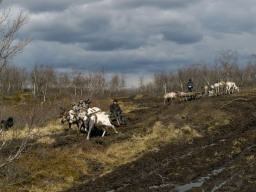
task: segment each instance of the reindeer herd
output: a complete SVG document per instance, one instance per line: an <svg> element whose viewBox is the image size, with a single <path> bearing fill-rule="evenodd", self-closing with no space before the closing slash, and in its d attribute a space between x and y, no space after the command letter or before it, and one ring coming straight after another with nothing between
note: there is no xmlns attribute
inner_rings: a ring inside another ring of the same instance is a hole
<svg viewBox="0 0 256 192"><path fill-rule="evenodd" d="M164 85L165 92L164 99L164 106L167 100L168 103L170 103L170 100L173 104L173 100L177 98L181 99L179 100L182 101L186 101L190 99L194 99L199 95L200 97L204 96L208 96L210 97L216 95L216 96L222 94L233 94L235 90L236 91L239 91L239 87L237 86L235 82L229 82L231 81L226 82L222 81L211 85L205 85L204 88L204 92L178 92L180 91L166 93L166 85Z"/></svg>
<svg viewBox="0 0 256 192"><path fill-rule="evenodd" d="M94 127L101 128L102 128L103 132L102 136L103 138L106 132L109 127L113 129L116 133L118 133L115 128L115 127L110 121L109 116L107 113L96 107L90 108L89 105L91 101L89 99L84 101L87 107L86 109L81 109L77 112L73 109L68 110L64 108L61 107L62 113L61 111L61 116L62 118L61 123L63 123L68 122L69 126L69 134L71 129L72 124L76 125L78 129L78 132L81 132L83 127L85 132L89 132L87 134L87 138L89 141L91 131Z"/></svg>
<svg viewBox="0 0 256 192"><path fill-rule="evenodd" d="M94 127L101 128L103 131L102 138L106 134L107 128L111 128L117 133L118 133L115 128L115 125L112 124L108 114L97 107L90 108L89 105L92 102L88 99L83 101L86 107L81 109L81 108L77 111L73 109L66 109L61 107L62 112L60 116L62 117L61 123L68 122L69 126L69 132L70 134L71 127L74 123L77 127L79 133L83 128L86 133L87 131L87 139L89 139L91 132ZM204 92L172 92L166 93L166 85L164 85L165 90L164 101L164 106L166 101L173 103L174 98L178 98L182 101L186 101L190 99L194 99L199 96L200 97L212 96L216 95L225 94L231 94L235 91L239 91L239 87L233 82L225 82L221 81L212 85L206 85L204 88Z"/></svg>
<svg viewBox="0 0 256 192"><path fill-rule="evenodd" d="M239 91L239 87L233 82L227 81L229 82L224 83L226 82L223 81L216 83L215 84L210 86L212 90L210 91L212 91L212 95L215 95L213 94L217 95L222 94L226 92L226 94L231 94L235 91L233 90Z"/></svg>

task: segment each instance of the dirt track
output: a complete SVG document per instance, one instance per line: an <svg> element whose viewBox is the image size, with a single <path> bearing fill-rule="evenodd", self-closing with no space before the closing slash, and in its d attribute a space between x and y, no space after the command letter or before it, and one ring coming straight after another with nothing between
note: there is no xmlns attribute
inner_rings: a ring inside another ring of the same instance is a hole
<svg viewBox="0 0 256 192"><path fill-rule="evenodd" d="M133 125L128 126L124 134L128 134L134 131L143 133L145 127L153 126L155 121L160 120L165 126L171 122L176 124L177 129L181 126L188 125L200 133L202 137L185 140L181 139L163 146L159 151L146 153L138 160L116 168L113 172L82 185L77 185L66 191L190 191L255 191L256 187L256 161L255 157L256 145L256 118L254 114L256 110L255 106L256 102L256 91L231 95L230 97L225 95L216 97L199 99L183 103L177 103L173 106L159 107L162 101L144 97L138 101L132 100L142 106L149 107L137 111L131 112L128 116L132 117ZM139 122L148 120L147 126L141 127ZM126 100L129 102L132 98Z"/></svg>

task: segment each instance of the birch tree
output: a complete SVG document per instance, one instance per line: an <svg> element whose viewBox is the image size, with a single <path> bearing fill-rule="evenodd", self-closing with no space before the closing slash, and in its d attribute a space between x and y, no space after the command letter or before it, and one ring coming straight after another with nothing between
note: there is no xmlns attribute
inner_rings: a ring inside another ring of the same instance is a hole
<svg viewBox="0 0 256 192"><path fill-rule="evenodd" d="M17 16L15 19L11 20L11 12L12 14L11 8L7 8L7 9L0 8L0 72L2 71L4 67L8 65L16 55L20 54L24 49L30 42L30 38L20 38L18 34L18 33L22 27L24 25L28 22L29 18L27 13L21 11ZM1 4L2 0L1 2L0 0L0 6Z"/></svg>

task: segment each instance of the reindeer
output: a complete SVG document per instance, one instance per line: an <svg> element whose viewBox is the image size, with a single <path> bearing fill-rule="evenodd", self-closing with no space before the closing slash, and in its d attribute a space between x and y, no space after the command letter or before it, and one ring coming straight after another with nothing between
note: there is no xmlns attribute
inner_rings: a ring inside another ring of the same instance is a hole
<svg viewBox="0 0 256 192"><path fill-rule="evenodd" d="M164 106L166 101L166 99L169 104L171 99L171 101L173 105L173 100L178 97L178 93L177 92L173 92L167 93L166 88L167 84L166 86L166 82L163 86L165 92L164 99Z"/></svg>
<svg viewBox="0 0 256 192"><path fill-rule="evenodd" d="M64 124L66 122L68 122L69 126L69 135L70 133L70 132L72 124L76 124L77 126L78 132L80 132L79 122L79 118L77 117L75 112L74 110L70 110L68 111L64 108L60 107L62 111L60 115L62 118L61 123Z"/></svg>
<svg viewBox="0 0 256 192"><path fill-rule="evenodd" d="M81 119L82 123L79 129L80 129L81 132L82 128L84 128L84 132L85 130L87 133L88 129L87 131L87 125L88 124L84 123L84 118L90 114L94 114L100 112L102 112L100 108L96 107L92 107L94 108L88 108L86 111L82 109L78 114L78 117L80 121ZM104 111L103 113L105 113Z"/></svg>
<svg viewBox="0 0 256 192"><path fill-rule="evenodd" d="M87 138L89 141L90 135L90 134L94 126L99 127L100 127L103 129L103 133L102 136L103 138L106 132L108 127L110 127L116 132L114 133L118 133L115 128L115 126L111 124L109 117L106 112L96 111L92 109L94 108L89 108L88 110L88 114L84 117L83 122L84 124L89 126L89 130L88 133Z"/></svg>
<svg viewBox="0 0 256 192"><path fill-rule="evenodd" d="M226 82L226 93L228 94L232 94L234 91L235 90L239 91L239 87L237 86L236 85L234 82Z"/></svg>
<svg viewBox="0 0 256 192"><path fill-rule="evenodd" d="M225 91L226 83L224 81L220 81L219 84L219 88L222 93L223 95Z"/></svg>
<svg viewBox="0 0 256 192"><path fill-rule="evenodd" d="M214 90L215 95L218 95L220 90L220 84L218 83L213 84L215 85L211 85L212 90Z"/></svg>

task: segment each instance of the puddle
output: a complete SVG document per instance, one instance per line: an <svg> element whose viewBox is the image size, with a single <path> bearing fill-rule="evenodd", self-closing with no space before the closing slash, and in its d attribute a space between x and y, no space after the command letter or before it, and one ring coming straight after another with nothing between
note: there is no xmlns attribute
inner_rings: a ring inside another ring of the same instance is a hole
<svg viewBox="0 0 256 192"><path fill-rule="evenodd" d="M180 192L184 192L189 190L195 187L196 188L201 187L204 183L205 181L210 179L212 175L213 176L216 175L220 173L225 169L223 168L218 168L220 169L216 169L214 170L206 176L205 177L201 177L197 182L192 182L175 188L175 189Z"/></svg>
<svg viewBox="0 0 256 192"><path fill-rule="evenodd" d="M215 186L211 191L212 192L214 192L219 189L228 182L226 181L223 182L219 185Z"/></svg>
<svg viewBox="0 0 256 192"><path fill-rule="evenodd" d="M188 153L179 157L178 159L183 159L187 157L192 155L192 152L188 152Z"/></svg>
<svg viewBox="0 0 256 192"><path fill-rule="evenodd" d="M204 147L200 147L203 149L214 146L218 145L215 143L212 144L203 146Z"/></svg>
<svg viewBox="0 0 256 192"><path fill-rule="evenodd" d="M158 186L156 185L150 186L149 189L156 189L163 188L171 185L169 184L162 184Z"/></svg>
<svg viewBox="0 0 256 192"><path fill-rule="evenodd" d="M221 139L223 140L219 140L217 143L213 143L209 145L204 145L206 146L200 147L203 149L214 146L218 145L218 143L223 142L227 141L225 140L227 139Z"/></svg>

